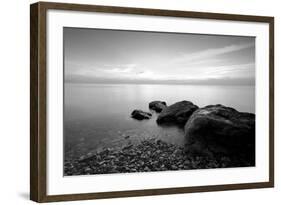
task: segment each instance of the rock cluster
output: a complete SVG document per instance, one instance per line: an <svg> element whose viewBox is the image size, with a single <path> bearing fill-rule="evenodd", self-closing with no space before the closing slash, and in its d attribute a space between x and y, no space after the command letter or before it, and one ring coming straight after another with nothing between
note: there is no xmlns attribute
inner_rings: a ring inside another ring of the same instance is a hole
<svg viewBox="0 0 281 205"><path fill-rule="evenodd" d="M136 145L127 145L120 149L108 148L96 153L91 153L76 160L69 161L65 161L64 166L64 173L66 176L75 175L102 174L115 173L138 172L160 171L171 170L182 170L199 169L225 167L246 166L252 165L242 160L223 156L215 158L211 157L191 156L186 155L183 147L180 147L173 144L170 144L158 139L147 139L149 140L144 140L140 143Z"/></svg>
<svg viewBox="0 0 281 205"><path fill-rule="evenodd" d="M214 155L218 154L237 155L243 156L248 160L255 161L255 115L251 113L245 113L237 111L233 108L224 106L219 104L215 105L210 105L200 108L189 101L181 101L168 106L162 101L154 101L149 104L149 108L160 112L156 120L159 125L164 124L174 124L184 128L186 141L185 148L189 154L202 155Z"/></svg>

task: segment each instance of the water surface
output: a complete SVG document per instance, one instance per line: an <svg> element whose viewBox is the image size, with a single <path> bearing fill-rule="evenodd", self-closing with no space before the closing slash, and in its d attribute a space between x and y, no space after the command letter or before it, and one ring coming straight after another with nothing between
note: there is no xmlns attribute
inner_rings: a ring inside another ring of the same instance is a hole
<svg viewBox="0 0 281 205"><path fill-rule="evenodd" d="M105 147L119 147L129 143L136 143L140 140L153 137L161 139L168 142L180 145L184 145L184 135L183 130L175 126L168 126L163 127L156 124L157 113L153 113L152 119L140 121L130 118L131 112L135 109L141 109L148 112L148 103L155 100L166 101L168 105L184 100L191 101L200 107L212 104L221 104L235 108L239 111L255 113L255 86L249 86L193 85L149 85L117 84L70 84L66 83L64 87L64 134L65 158L76 158L91 151L99 150Z"/></svg>

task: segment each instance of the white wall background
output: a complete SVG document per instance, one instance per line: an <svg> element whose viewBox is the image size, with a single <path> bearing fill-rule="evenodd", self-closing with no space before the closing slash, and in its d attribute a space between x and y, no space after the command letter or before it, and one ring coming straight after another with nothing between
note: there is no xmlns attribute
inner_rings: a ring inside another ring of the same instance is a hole
<svg viewBox="0 0 281 205"><path fill-rule="evenodd" d="M0 37L0 67L1 71L0 78L0 91L1 95L0 104L0 136L2 140L0 144L0 204L30 204L34 203L28 200L29 196L29 4L36 1L18 0L7 0L1 2L0 19L1 26ZM175 195L116 199L110 199L93 201L65 202L71 204L90 204L95 203L100 205L117 204L176 204L224 204L233 205L250 203L253 204L276 204L280 200L281 190L280 186L281 182L280 176L281 166L279 162L279 156L281 156L281 150L279 137L281 133L280 124L281 111L279 108L281 97L279 90L281 86L280 59L280 42L279 37L281 34L281 16L279 0L152 0L74 0L72 1L60 0L62 2L69 2L108 5L167 9L229 13L275 16L275 108L275 143L276 185L274 189L245 190Z"/></svg>

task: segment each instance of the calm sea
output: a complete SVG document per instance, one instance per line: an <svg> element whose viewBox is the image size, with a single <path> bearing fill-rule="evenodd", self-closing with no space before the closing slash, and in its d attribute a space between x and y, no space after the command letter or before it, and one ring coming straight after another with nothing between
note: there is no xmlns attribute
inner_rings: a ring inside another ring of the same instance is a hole
<svg viewBox="0 0 281 205"><path fill-rule="evenodd" d="M65 158L76 158L91 151L97 151L105 147L109 147L122 146L128 143L136 143L143 139L154 137L164 140L171 143L182 145L184 144L184 134L182 130L175 126L163 127L156 124L157 113L153 113L152 119L148 120L138 121L130 118L131 112L135 109L141 109L148 112L148 103L154 100L166 101L168 105L184 100L191 101L200 107L212 104L221 104L235 108L239 111L255 113L255 87L253 86L187 85L154 85L98 84L66 84L64 92L64 134Z"/></svg>

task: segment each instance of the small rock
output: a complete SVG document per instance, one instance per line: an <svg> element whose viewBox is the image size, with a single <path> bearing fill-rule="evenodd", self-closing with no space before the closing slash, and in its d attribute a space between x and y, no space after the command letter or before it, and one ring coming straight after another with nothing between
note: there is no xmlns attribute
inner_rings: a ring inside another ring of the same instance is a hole
<svg viewBox="0 0 281 205"><path fill-rule="evenodd" d="M145 112L141 110L135 110L131 113L131 117L138 120L149 119L151 118L152 114L148 112Z"/></svg>
<svg viewBox="0 0 281 205"><path fill-rule="evenodd" d="M194 111L198 109L198 106L189 101L181 101L169 106L161 112L157 119L157 123L160 124L170 123L175 124L180 126L184 126L187 121Z"/></svg>
<svg viewBox="0 0 281 205"><path fill-rule="evenodd" d="M153 101L149 103L149 109L153 110L157 112L160 112L167 107L167 106L166 102L162 101Z"/></svg>
<svg viewBox="0 0 281 205"><path fill-rule="evenodd" d="M177 166L173 165L170 167L174 170L177 170L178 169Z"/></svg>
<svg viewBox="0 0 281 205"><path fill-rule="evenodd" d="M87 173L90 172L91 172L91 168L87 167L83 170Z"/></svg>
<svg viewBox="0 0 281 205"><path fill-rule="evenodd" d="M123 147L123 150L129 149L134 146L132 145L134 144L129 144L131 145L125 145L127 146Z"/></svg>

